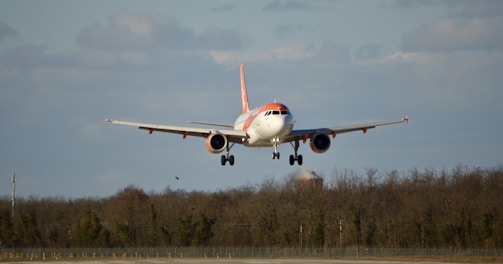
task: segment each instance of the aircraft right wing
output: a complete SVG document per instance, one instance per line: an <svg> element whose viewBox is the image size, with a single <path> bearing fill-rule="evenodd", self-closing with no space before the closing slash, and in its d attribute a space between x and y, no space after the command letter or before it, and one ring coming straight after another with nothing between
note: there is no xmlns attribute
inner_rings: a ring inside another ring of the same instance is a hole
<svg viewBox="0 0 503 264"><path fill-rule="evenodd" d="M105 118L104 121L115 124L132 126L140 129L147 130L151 134L155 131L170 133L179 134L183 135L183 139L188 136L207 137L211 134L216 132L226 136L229 141L236 143L243 143L248 136L245 131L237 130L224 130L203 128L189 127L176 126L155 124L125 121L109 119Z"/></svg>
<svg viewBox="0 0 503 264"><path fill-rule="evenodd" d="M188 123L204 125L209 126L214 126L225 127L232 128L235 126L230 124L216 123L208 122L192 121L187 121Z"/></svg>

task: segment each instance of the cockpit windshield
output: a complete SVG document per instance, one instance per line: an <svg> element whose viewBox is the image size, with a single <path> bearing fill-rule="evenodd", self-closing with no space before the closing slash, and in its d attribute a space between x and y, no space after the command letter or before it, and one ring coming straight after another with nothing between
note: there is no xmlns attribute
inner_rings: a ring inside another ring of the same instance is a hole
<svg viewBox="0 0 503 264"><path fill-rule="evenodd" d="M287 115L290 113L286 110L270 110L265 113L265 116L274 115Z"/></svg>

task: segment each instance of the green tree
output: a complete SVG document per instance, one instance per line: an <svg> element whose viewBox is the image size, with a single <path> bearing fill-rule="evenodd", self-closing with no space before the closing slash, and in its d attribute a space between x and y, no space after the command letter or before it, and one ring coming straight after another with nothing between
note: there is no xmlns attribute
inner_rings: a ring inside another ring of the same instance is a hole
<svg viewBox="0 0 503 264"><path fill-rule="evenodd" d="M208 246L209 242L213 235L212 230L212 226L213 226L215 222L213 219L209 219L205 214L201 214L193 235L192 244L194 246Z"/></svg>
<svg viewBox="0 0 503 264"><path fill-rule="evenodd" d="M377 229L374 216L373 218L372 216L368 224L367 225L367 229L365 238L365 242L367 247L371 247L374 246L375 242L376 230Z"/></svg>
<svg viewBox="0 0 503 264"><path fill-rule="evenodd" d="M149 210L149 219L150 223L149 236L150 240L147 245L151 247L158 246L165 246L170 244L171 242L171 238L168 230L165 225L161 227L159 223L159 218L156 211L154 204L155 203L150 203Z"/></svg>
<svg viewBox="0 0 503 264"><path fill-rule="evenodd" d="M493 221L494 217L489 213L484 213L482 218L482 222L481 235L483 240L486 245L486 246L494 244L492 242L493 232L494 234Z"/></svg>
<svg viewBox="0 0 503 264"><path fill-rule="evenodd" d="M192 218L192 214L189 214L184 217L178 219L178 226L177 233L178 241L180 246L189 246L192 240L193 233Z"/></svg>
<svg viewBox="0 0 503 264"><path fill-rule="evenodd" d="M0 215L0 240L2 244L3 247L5 247L9 248L15 246L14 243L15 236L11 217L11 211L7 209L2 209Z"/></svg>
<svg viewBox="0 0 503 264"><path fill-rule="evenodd" d="M101 223L99 218L94 211L88 209L85 216L75 228L73 233L72 240L72 245L80 247L108 247L110 242L110 231L105 228Z"/></svg>
<svg viewBox="0 0 503 264"><path fill-rule="evenodd" d="M33 208L30 208L28 212L21 212L16 228L16 232L18 240L19 246L24 247L43 247L44 245L41 239L41 233L38 226L37 221L37 217L35 212Z"/></svg>
<svg viewBox="0 0 503 264"><path fill-rule="evenodd" d="M311 243L312 247L317 248L322 248L324 247L325 239L325 214L322 210L316 218L316 220L311 237Z"/></svg>
<svg viewBox="0 0 503 264"><path fill-rule="evenodd" d="M259 228L259 232L263 242L265 246L271 246L276 245L277 241L277 233L279 229L280 226L279 221L277 215L276 207L275 207L269 212L271 213L263 215L260 219Z"/></svg>
<svg viewBox="0 0 503 264"><path fill-rule="evenodd" d="M355 236L355 241L358 248L361 244L362 233L361 224L361 210L359 209L353 209L353 223L355 230L354 234Z"/></svg>
<svg viewBox="0 0 503 264"><path fill-rule="evenodd" d="M160 244L160 240L161 234L158 223L158 219L154 204L150 202L149 210L149 214L150 228L149 233L150 231L149 238L150 236L149 246L157 246Z"/></svg>
<svg viewBox="0 0 503 264"><path fill-rule="evenodd" d="M115 223L116 235L117 240L115 243L121 246L133 247L138 246L146 246L149 242L148 219L148 208L147 206L149 198L144 191L133 186L129 186L122 190L108 202L110 210L114 212L112 222Z"/></svg>

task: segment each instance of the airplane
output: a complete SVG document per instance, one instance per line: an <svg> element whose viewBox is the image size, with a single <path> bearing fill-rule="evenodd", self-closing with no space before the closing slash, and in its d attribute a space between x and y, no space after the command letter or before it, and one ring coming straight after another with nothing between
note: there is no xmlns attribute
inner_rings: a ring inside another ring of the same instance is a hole
<svg viewBox="0 0 503 264"><path fill-rule="evenodd" d="M233 167L235 160L234 155L230 155L230 151L235 144L239 144L249 147L273 147L272 159L280 159L278 148L279 144L290 143L295 153L289 157L289 164L294 165L296 161L300 167L303 162L303 156L298 154L300 142L306 143L309 139L309 146L314 153L324 153L329 149L331 142L330 135L333 139L338 134L357 131L365 133L370 129L380 126L408 122L408 115L400 119L391 120L327 128L323 127L319 128L295 130L294 125L295 121L291 112L287 106L275 101L256 108L252 110L249 109L248 98L243 64L240 64L241 93L242 109L234 124L229 124L187 121L190 123L221 128L212 128L190 127L122 121L105 118L104 122L135 127L145 130L151 135L154 131L178 134L182 135L184 140L188 136L202 137L206 139L206 148L210 153L217 154L226 151L226 154L221 156L221 165L225 166L227 162Z"/></svg>

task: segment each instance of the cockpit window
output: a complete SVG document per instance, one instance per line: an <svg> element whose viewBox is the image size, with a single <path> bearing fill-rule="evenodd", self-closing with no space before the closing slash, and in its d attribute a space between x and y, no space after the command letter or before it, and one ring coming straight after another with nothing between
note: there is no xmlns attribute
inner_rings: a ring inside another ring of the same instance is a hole
<svg viewBox="0 0 503 264"><path fill-rule="evenodd" d="M264 116L268 116L272 114L273 115L287 115L290 113L286 110L269 110L271 111L267 111L264 115Z"/></svg>

